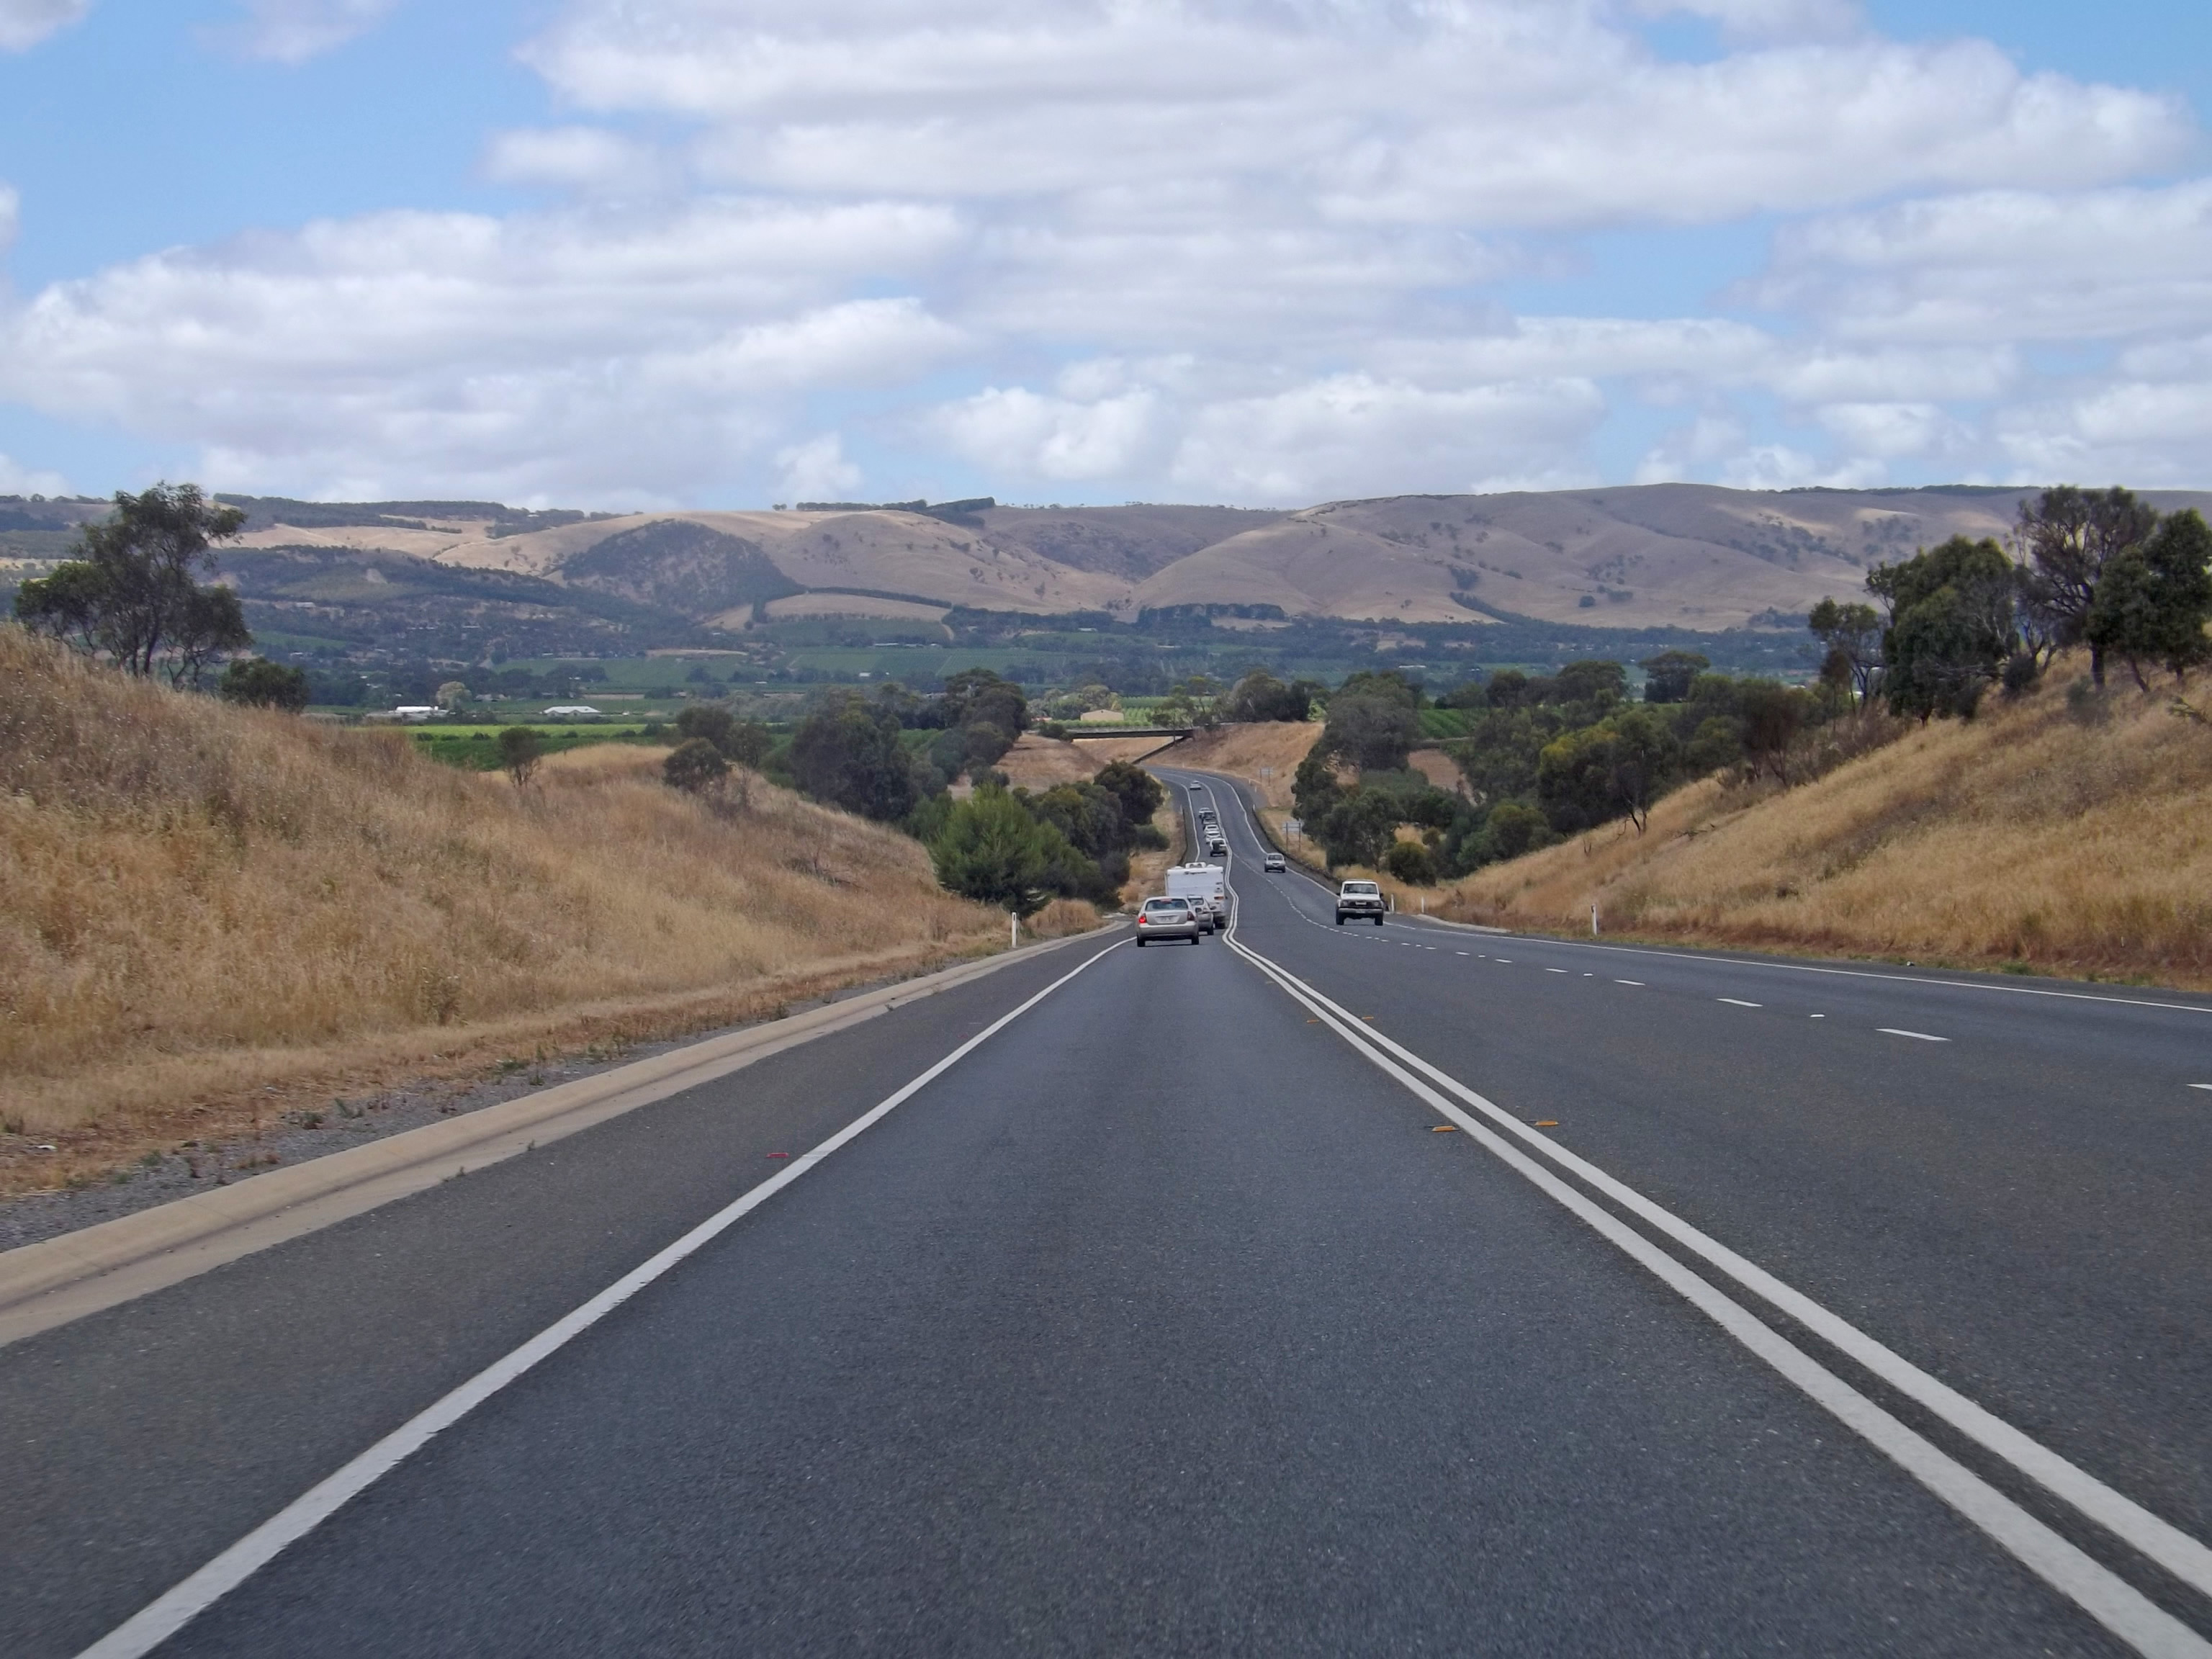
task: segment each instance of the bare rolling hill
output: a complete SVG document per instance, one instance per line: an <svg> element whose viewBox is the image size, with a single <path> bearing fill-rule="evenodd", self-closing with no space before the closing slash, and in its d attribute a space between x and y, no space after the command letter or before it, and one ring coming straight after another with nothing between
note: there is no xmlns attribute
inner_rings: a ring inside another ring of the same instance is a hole
<svg viewBox="0 0 2212 1659"><path fill-rule="evenodd" d="M1565 623L1714 630L1796 617L1821 597L1858 594L1869 566L1957 535L2003 536L2027 489L1956 486L1912 489L1747 492L1690 483L1566 492L1402 496L1334 502L1292 512L1135 504L1121 507L994 508L940 516L898 508L653 514L587 519L565 514L490 514L485 503L408 503L407 523L369 503L351 526L319 505L292 526L276 505L258 514L248 544L372 547L636 596L732 629L747 625L756 600L810 614L880 615L887 604L1054 614L1091 609L1131 618L1146 608L1199 605L1278 606L1284 614L1411 623L1482 622L1500 614ZM2212 492L2155 492L2158 506L2212 508Z"/></svg>

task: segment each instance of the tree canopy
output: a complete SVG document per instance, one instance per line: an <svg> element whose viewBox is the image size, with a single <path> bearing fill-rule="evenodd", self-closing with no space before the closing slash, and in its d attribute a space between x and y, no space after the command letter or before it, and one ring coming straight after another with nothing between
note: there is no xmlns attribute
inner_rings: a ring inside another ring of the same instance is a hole
<svg viewBox="0 0 2212 1659"><path fill-rule="evenodd" d="M944 827L931 845L932 860L939 884L951 891L1024 915L1034 913L1053 896L1045 884L1047 874L1065 840L1057 830L1042 824L1006 791L985 787L952 807Z"/></svg>
<svg viewBox="0 0 2212 1659"><path fill-rule="evenodd" d="M2021 611L2039 654L2088 643L2093 681L2101 688L2105 677L2104 647L2090 636L2090 618L2106 568L2118 555L2142 545L2156 526L2158 514L2128 489L2114 487L2098 493L2064 484L2043 491L2033 501L2021 503L2014 537L2025 558L2019 580Z"/></svg>
<svg viewBox="0 0 2212 1659"><path fill-rule="evenodd" d="M202 582L216 569L211 544L237 536L246 520L240 508L211 502L194 484L156 484L142 494L115 493L115 513L103 523L81 527L75 558L19 588L14 605L18 620L88 653L105 653L128 673L143 678L161 672L174 684L197 686L213 662L252 644L238 597L232 589Z"/></svg>
<svg viewBox="0 0 2212 1659"><path fill-rule="evenodd" d="M310 700L308 676L304 669L257 657L234 659L228 665L217 684L217 694L226 701L240 705L264 707L297 714L305 708Z"/></svg>
<svg viewBox="0 0 2212 1659"><path fill-rule="evenodd" d="M897 715L854 690L832 691L798 728L790 748L790 769L799 787L814 799L872 818L896 822L911 812L921 793L912 762L901 741Z"/></svg>
<svg viewBox="0 0 2212 1659"><path fill-rule="evenodd" d="M1923 550L1908 560L1877 565L1866 579L1869 589L1888 605L1889 620L1883 636L1884 687L1892 712L1928 719L1935 714L1971 714L2018 641L2014 612L2015 573L2012 562L1996 541L1956 536L1935 548Z"/></svg>
<svg viewBox="0 0 2212 1659"><path fill-rule="evenodd" d="M2106 561L2082 632L2092 650L2125 660L2138 686L2148 690L2144 665L2162 666L2179 678L2212 654L2204 626L2212 615L2212 530L2194 508L2166 517L2141 544L2120 549Z"/></svg>

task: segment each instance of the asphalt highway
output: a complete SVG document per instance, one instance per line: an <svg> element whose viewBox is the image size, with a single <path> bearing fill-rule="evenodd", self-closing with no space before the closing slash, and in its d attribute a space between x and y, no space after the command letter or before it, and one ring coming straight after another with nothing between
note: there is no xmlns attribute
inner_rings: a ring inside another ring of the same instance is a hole
<svg viewBox="0 0 2212 1659"><path fill-rule="evenodd" d="M2205 1653L2212 1623L2212 1413L2206 1410L2212 1006L2186 996L1508 938L1406 918L1337 928L1317 883L1262 872L1247 807L1224 781L1164 771L1225 822L1237 924L1226 937L1136 951L1123 927L802 1048L532 1154L0 1351L0 1650L9 1654L1200 1653ZM657 1261L591 1323L563 1317ZM302 1501L345 1470L342 1501Z"/></svg>

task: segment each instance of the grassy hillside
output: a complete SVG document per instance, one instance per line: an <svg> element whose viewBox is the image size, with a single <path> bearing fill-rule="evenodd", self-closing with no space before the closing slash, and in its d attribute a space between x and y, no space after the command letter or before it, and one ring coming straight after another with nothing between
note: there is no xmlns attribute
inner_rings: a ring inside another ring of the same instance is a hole
<svg viewBox="0 0 2212 1659"><path fill-rule="evenodd" d="M131 683L0 625L0 1191L180 1133L206 1133L273 1102L380 1077L473 1067L542 1043L659 1036L751 1016L840 982L988 946L1004 937L1003 916L939 891L924 849L907 838L754 781L749 809L721 813L660 786L657 750L610 744L555 758L528 789L422 759L402 733L330 729ZM57 1141L63 1154L31 1155L34 1140Z"/></svg>
<svg viewBox="0 0 2212 1659"><path fill-rule="evenodd" d="M2068 696L2076 671L2062 662L2038 691L2013 705L1992 697L1974 722L1935 722L1795 790L1696 783L1660 803L1644 836L1619 825L1486 870L1427 900L1459 920L1584 933L1594 901L1607 933L1741 947L1837 953L2212 987L2212 726L2171 713L2171 696L2115 689L2101 702Z"/></svg>

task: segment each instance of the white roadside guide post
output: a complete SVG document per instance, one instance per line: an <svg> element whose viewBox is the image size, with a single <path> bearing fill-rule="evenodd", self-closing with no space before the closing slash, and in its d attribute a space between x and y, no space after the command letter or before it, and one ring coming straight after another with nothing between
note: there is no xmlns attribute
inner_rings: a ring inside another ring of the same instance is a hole
<svg viewBox="0 0 2212 1659"><path fill-rule="evenodd" d="M1018 911L1010 910L1009 915L1010 922L1010 948L1017 948L1018 945Z"/></svg>
<svg viewBox="0 0 2212 1659"><path fill-rule="evenodd" d="M1595 938L1600 933L1598 905L1594 901L1591 907L1591 933Z"/></svg>

